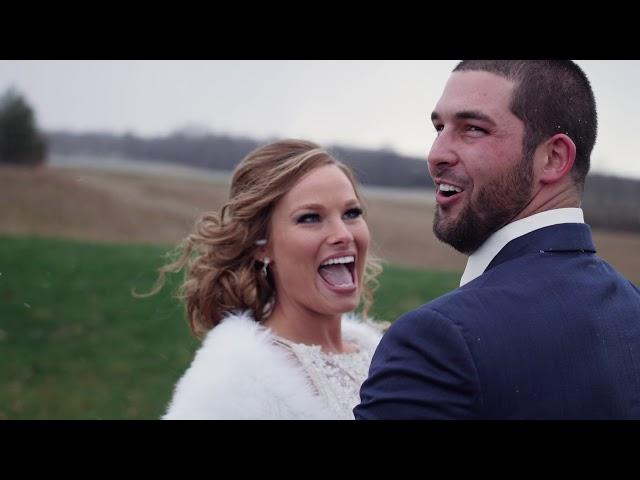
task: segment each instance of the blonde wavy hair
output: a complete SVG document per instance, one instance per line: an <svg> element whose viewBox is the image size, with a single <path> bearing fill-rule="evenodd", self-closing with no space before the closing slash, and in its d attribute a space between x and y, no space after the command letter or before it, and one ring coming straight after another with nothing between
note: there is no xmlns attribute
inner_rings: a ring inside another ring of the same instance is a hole
<svg viewBox="0 0 640 480"><path fill-rule="evenodd" d="M249 310L258 323L270 314L276 300L276 292L271 275L264 276L261 272L263 263L255 259L258 240L268 238L268 229L273 209L280 199L305 175L316 168L326 165L335 165L347 176L364 210L365 206L358 191L352 170L315 144L305 140L285 139L261 147L248 154L239 164L233 174L228 200L219 212L206 212L197 219L192 233L185 238L177 248L178 259L158 269L159 275L154 288L144 296L153 295L163 287L166 273L176 273L185 268L185 279L178 291L178 297L184 300L190 328L195 337L201 338L228 313ZM361 299L362 315L366 318L373 301L373 292L378 287L377 277L382 270L380 263L373 255L368 255L365 266Z"/></svg>

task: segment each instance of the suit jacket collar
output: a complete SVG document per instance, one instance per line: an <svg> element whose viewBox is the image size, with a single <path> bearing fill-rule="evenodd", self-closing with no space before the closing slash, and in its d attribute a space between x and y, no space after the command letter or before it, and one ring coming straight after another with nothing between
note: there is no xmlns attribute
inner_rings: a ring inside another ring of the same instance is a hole
<svg viewBox="0 0 640 480"><path fill-rule="evenodd" d="M581 208L560 208L540 212L507 224L489 236L481 246L470 256L460 281L461 286L481 275L495 257L510 241L534 231L552 225L570 223L584 223L584 216Z"/></svg>
<svg viewBox="0 0 640 480"><path fill-rule="evenodd" d="M534 231L510 241L489 264L485 272L505 262L530 253L541 252L582 252L595 253L596 249L592 239L591 230L588 224L569 223L549 226Z"/></svg>

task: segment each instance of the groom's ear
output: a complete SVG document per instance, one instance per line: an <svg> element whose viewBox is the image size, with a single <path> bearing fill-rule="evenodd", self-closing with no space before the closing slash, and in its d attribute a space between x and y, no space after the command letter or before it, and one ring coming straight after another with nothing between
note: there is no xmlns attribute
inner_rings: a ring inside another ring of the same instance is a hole
<svg viewBox="0 0 640 480"><path fill-rule="evenodd" d="M574 164L576 155L576 146L569 136L561 133L552 136L541 145L542 148L538 150L542 155L539 159L539 178L541 183L548 184L552 184L557 182L567 176L571 170Z"/></svg>

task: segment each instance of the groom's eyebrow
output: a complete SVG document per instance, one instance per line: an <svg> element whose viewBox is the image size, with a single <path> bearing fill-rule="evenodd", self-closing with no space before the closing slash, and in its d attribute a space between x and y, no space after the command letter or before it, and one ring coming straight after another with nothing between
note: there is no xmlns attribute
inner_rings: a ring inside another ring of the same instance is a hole
<svg viewBox="0 0 640 480"><path fill-rule="evenodd" d="M469 119L474 120L478 120L486 122L492 125L496 125L495 121L491 117L484 113L480 111L476 110L466 110L464 111L456 112L454 117L459 120L467 120ZM435 110L431 115L432 122L441 120L440 116Z"/></svg>
<svg viewBox="0 0 640 480"><path fill-rule="evenodd" d="M455 117L459 119L465 119L478 120L490 123L495 125L495 121L491 117L484 113L480 111L474 110L467 111L463 111L455 113Z"/></svg>

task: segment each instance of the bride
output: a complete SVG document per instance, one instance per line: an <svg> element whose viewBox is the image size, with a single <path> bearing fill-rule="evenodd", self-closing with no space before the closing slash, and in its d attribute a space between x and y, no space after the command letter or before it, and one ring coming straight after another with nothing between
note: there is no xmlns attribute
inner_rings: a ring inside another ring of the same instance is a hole
<svg viewBox="0 0 640 480"><path fill-rule="evenodd" d="M190 366L178 382L164 419L353 419L352 409L359 403L359 389L367 374L372 355L381 337L380 329L366 318L372 299L372 285L381 268L368 254L370 235L364 216L364 208L351 171L318 146L308 141L283 140L259 148L243 159L234 172L228 201L219 213L206 213L197 222L193 232L183 242L182 255L177 261L161 268L159 281L152 293L161 289L165 274L186 268L186 279L181 288L191 331L203 341ZM363 302L362 317L351 313Z"/></svg>

